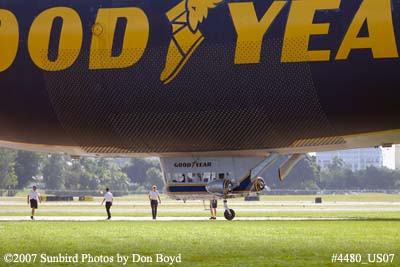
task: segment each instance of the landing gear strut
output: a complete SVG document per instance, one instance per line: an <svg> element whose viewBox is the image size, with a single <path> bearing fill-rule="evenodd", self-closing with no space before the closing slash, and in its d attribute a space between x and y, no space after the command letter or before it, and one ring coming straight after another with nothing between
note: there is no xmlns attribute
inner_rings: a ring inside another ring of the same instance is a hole
<svg viewBox="0 0 400 267"><path fill-rule="evenodd" d="M224 201L224 207L225 211L224 212L224 216L227 220L231 220L234 219L235 215L235 213L233 209L229 209L226 198Z"/></svg>

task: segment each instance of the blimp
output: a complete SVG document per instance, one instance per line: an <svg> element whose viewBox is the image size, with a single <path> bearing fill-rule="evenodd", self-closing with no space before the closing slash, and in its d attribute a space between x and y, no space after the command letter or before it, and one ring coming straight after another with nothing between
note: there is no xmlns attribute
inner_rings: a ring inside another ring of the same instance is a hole
<svg viewBox="0 0 400 267"><path fill-rule="evenodd" d="M0 146L49 153L62 153L74 156L117 157L160 157L165 181L165 192L175 199L203 199L220 198L225 200L225 217L232 220L235 212L227 207L227 199L259 192L267 186L260 175L273 164L279 155L288 155L288 159L278 170L282 180L303 156L309 152L391 145L400 142L400 66L399 51L400 29L400 2L392 0L172 0L158 1L100 0L1 0L0 5Z"/></svg>

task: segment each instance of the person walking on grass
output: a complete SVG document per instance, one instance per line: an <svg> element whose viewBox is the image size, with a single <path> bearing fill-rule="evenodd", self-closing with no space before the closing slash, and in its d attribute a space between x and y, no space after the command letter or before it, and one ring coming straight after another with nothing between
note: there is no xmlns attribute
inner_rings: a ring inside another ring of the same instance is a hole
<svg viewBox="0 0 400 267"><path fill-rule="evenodd" d="M213 199L211 200L210 201L210 211L211 215L210 220L216 220L216 216L217 210L216 212L217 206L217 199Z"/></svg>
<svg viewBox="0 0 400 267"><path fill-rule="evenodd" d="M161 201L159 191L158 193L156 185L153 185L152 188L151 192L150 190L148 197L149 195L150 205L151 203L152 214L153 220L155 220L157 215L157 208L158 204L161 204Z"/></svg>
<svg viewBox="0 0 400 267"><path fill-rule="evenodd" d="M40 193L37 192L37 187L34 185L29 193L27 197L27 202L29 206L29 203L32 210L31 213L31 219L34 220L35 211L38 207L38 200L41 204L41 198Z"/></svg>
<svg viewBox="0 0 400 267"><path fill-rule="evenodd" d="M104 196L104 198L101 204L102 206L105 201L106 205L105 205L108 217L107 220L110 220L111 218L111 214L110 210L113 202L113 195L109 190L109 188L106 188L106 192Z"/></svg>

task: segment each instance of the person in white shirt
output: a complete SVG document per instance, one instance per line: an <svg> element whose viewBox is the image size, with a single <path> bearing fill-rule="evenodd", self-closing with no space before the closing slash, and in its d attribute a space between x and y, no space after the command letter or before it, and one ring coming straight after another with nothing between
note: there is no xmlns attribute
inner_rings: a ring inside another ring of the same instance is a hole
<svg viewBox="0 0 400 267"><path fill-rule="evenodd" d="M111 215L110 211L113 201L113 195L109 190L109 188L106 188L106 192L104 196L104 198L101 204L102 206L105 201L106 203L106 209L108 217L107 220L109 220L111 219Z"/></svg>
<svg viewBox="0 0 400 267"><path fill-rule="evenodd" d="M157 209L158 203L161 204L161 201L159 191L158 193L156 185L153 185L152 188L151 192L150 190L148 197L149 195L150 205L151 203L152 214L153 220L155 220L157 215Z"/></svg>
<svg viewBox="0 0 400 267"><path fill-rule="evenodd" d="M41 204L41 198L40 193L39 193L35 190L38 188L34 185L29 193L27 197L27 202L29 206L29 203L32 210L31 213L31 219L34 220L34 217L35 211L38 207L38 200Z"/></svg>

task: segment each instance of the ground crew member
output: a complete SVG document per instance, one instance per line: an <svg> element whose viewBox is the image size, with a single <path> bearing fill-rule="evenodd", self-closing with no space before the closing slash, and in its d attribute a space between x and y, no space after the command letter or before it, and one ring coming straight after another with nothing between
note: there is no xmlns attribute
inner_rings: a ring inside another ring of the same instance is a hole
<svg viewBox="0 0 400 267"><path fill-rule="evenodd" d="M217 199L213 199L211 200L210 201L210 209L211 215L210 220L215 220L216 218L217 201Z"/></svg>
<svg viewBox="0 0 400 267"><path fill-rule="evenodd" d="M38 200L41 204L41 198L40 193L39 193L35 190L38 188L34 185L28 195L27 198L28 206L30 203L31 210L32 208L31 215L31 219L34 220L35 211L38 207Z"/></svg>
<svg viewBox="0 0 400 267"><path fill-rule="evenodd" d="M105 201L106 203L106 209L108 217L107 220L109 220L111 219L111 215L110 211L113 201L113 195L109 190L109 188L106 188L106 192L104 196L104 198L101 204L102 206Z"/></svg>
<svg viewBox="0 0 400 267"><path fill-rule="evenodd" d="M157 207L159 202L161 205L161 201L159 191L158 193L156 185L153 185L152 188L151 192L150 190L148 197L149 195L150 205L151 203L152 214L153 220L155 220L157 215Z"/></svg>

